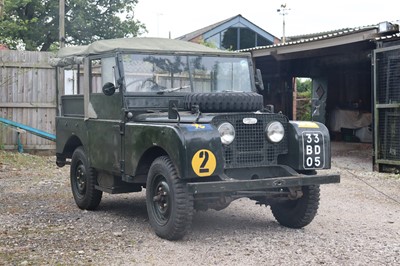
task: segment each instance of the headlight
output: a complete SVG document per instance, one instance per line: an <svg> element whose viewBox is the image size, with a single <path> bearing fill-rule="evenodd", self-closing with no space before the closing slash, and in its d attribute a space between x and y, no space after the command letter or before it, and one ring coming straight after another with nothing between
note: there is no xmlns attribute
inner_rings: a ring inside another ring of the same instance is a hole
<svg viewBox="0 0 400 266"><path fill-rule="evenodd" d="M283 138L285 133L284 130L283 124L277 121L275 121L268 124L266 130L266 136L269 141L276 143L280 142Z"/></svg>
<svg viewBox="0 0 400 266"><path fill-rule="evenodd" d="M233 125L227 122L223 123L218 127L218 129L221 139L221 142L226 145L228 145L232 143L235 137L235 131Z"/></svg>

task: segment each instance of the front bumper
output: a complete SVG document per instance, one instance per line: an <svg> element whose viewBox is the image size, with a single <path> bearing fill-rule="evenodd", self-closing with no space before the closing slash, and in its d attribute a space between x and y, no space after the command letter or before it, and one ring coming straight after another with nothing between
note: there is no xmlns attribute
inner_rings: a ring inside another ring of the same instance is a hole
<svg viewBox="0 0 400 266"><path fill-rule="evenodd" d="M244 191L256 191L281 188L285 188L333 183L340 183L340 175L336 174L330 175L300 175L280 177L262 179L248 180L229 180L223 181L201 182L195 182L187 184L190 193L196 195L208 193L226 193Z"/></svg>

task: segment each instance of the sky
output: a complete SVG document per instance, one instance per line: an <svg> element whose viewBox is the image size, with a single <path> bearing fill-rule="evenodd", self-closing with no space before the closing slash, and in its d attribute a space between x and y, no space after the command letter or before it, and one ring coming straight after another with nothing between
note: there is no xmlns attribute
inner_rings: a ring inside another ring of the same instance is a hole
<svg viewBox="0 0 400 266"><path fill-rule="evenodd" d="M240 14L249 21L280 39L283 34L283 15L276 11L285 3L287 10L285 17L285 36L291 36L315 33L319 32L371 25L386 21L399 23L400 17L400 0L336 0L332 1L324 0L263 0L203 0L199 1L187 0L139 0L134 10L134 17L146 25L148 32L141 36L152 37L167 37L176 38L183 35Z"/></svg>

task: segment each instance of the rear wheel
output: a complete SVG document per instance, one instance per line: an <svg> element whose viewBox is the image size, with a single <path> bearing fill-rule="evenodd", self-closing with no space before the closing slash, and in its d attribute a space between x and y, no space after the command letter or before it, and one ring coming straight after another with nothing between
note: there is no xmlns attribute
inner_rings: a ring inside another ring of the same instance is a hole
<svg viewBox="0 0 400 266"><path fill-rule="evenodd" d="M163 156L156 159L152 164L149 171L146 186L146 202L149 221L156 234L162 238L170 240L176 240L181 238L186 234L190 227L192 221L193 209L193 198L188 192L185 183L180 180L174 166L168 156Z"/></svg>
<svg viewBox="0 0 400 266"><path fill-rule="evenodd" d="M100 203L102 196L102 191L95 189L96 181L97 183L97 175L95 169L91 168L89 164L83 147L79 147L74 151L71 162L70 175L71 187L74 199L78 207L82 209L91 210L96 209Z"/></svg>
<svg viewBox="0 0 400 266"><path fill-rule="evenodd" d="M302 188L303 193L302 197L296 200L289 200L282 202L273 203L270 207L275 218L281 225L291 228L301 228L311 223L315 216L316 216L319 205L320 195L320 189L319 185L313 185L311 186L306 186Z"/></svg>

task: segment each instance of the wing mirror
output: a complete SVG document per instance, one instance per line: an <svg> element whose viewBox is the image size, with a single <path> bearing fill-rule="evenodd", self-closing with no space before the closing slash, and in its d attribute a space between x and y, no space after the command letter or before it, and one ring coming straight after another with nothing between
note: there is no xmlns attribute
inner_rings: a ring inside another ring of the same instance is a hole
<svg viewBox="0 0 400 266"><path fill-rule="evenodd" d="M108 82L104 84L102 88L103 93L107 96L112 96L114 94L116 89L115 85L112 82Z"/></svg>
<svg viewBox="0 0 400 266"><path fill-rule="evenodd" d="M262 77L261 71L260 69L256 69L255 82L256 87L259 92L260 92L264 91L264 87Z"/></svg>

